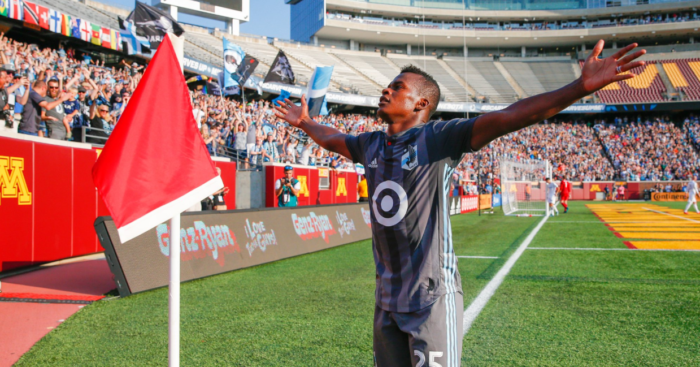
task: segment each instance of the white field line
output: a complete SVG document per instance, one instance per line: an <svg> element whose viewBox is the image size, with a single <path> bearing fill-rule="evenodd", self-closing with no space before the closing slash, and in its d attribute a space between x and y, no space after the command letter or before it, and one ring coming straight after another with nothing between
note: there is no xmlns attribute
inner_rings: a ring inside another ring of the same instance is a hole
<svg viewBox="0 0 700 367"><path fill-rule="evenodd" d="M671 214L655 210L647 208L644 207L643 209L651 211L656 213L665 215L673 217L682 219L696 223L700 223L700 221L698 221L688 218Z"/></svg>
<svg viewBox="0 0 700 367"><path fill-rule="evenodd" d="M563 250L586 251L616 251L639 252L647 252L651 251L655 252L672 251L678 252L679 251L696 252L700 252L700 250L687 250L665 249L639 249L617 248L570 248L554 247L550 248L542 247L530 247L526 250Z"/></svg>
<svg viewBox="0 0 700 367"><path fill-rule="evenodd" d="M516 262L546 222L549 216L544 216L537 226L536 226L514 253L510 257L503 266L469 306L464 313L463 326L463 335L467 334L471 326L490 299L501 284Z"/></svg>
<svg viewBox="0 0 700 367"><path fill-rule="evenodd" d="M498 259L498 257L496 256L457 256L457 258L477 259Z"/></svg>

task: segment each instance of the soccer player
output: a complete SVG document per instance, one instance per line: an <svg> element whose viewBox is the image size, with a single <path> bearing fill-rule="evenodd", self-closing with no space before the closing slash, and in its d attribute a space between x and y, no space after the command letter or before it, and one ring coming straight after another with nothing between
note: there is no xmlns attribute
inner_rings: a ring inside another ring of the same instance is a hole
<svg viewBox="0 0 700 367"><path fill-rule="evenodd" d="M699 189L698 184L695 180L699 177L695 173L691 178L687 186L688 202L684 212L687 215L691 205L694 205L696 212L700 215L700 210L698 210L697 201L696 197L700 194L700 190Z"/></svg>
<svg viewBox="0 0 700 367"><path fill-rule="evenodd" d="M568 211L568 200L570 196L571 192L571 183L567 181L565 176L562 176L559 188L560 196L560 201L565 210L564 213L566 214Z"/></svg>
<svg viewBox="0 0 700 367"><path fill-rule="evenodd" d="M444 367L454 367L460 364L463 329L463 293L451 236L449 213L450 176L466 153L477 151L498 137L521 129L553 116L571 104L611 83L635 77L622 73L645 63L634 59L644 54L644 49L630 54L637 44L630 45L605 58L599 58L604 42L600 40L584 64L580 78L558 90L521 100L505 109L488 113L472 119L456 119L448 121L429 121L440 100L440 90L436 81L424 71L409 65L382 91L377 114L388 125L387 132L368 132L355 136L347 135L331 127L319 124L310 118L305 95L299 107L287 99L275 107L277 117L304 131L322 148L338 153L364 165L369 190L376 278L373 348L376 366L393 366L440 365Z"/></svg>
<svg viewBox="0 0 700 367"><path fill-rule="evenodd" d="M559 187L552 181L550 177L546 177L546 201L550 209L550 215L553 216L559 214L556 203L556 197L559 192Z"/></svg>

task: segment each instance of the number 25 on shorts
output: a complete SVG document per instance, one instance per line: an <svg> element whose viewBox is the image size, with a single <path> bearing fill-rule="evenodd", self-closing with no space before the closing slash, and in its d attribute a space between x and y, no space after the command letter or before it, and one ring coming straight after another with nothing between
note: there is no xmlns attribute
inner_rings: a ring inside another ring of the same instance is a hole
<svg viewBox="0 0 700 367"><path fill-rule="evenodd" d="M441 365L435 361L435 358L439 358L443 356L443 352L437 351L431 351L427 354L429 354L429 359L428 366L426 367L442 367L442 365ZM421 351L418 350L414 350L414 355L418 356L419 357L419 361L416 365L415 367L424 367L425 363L425 354Z"/></svg>

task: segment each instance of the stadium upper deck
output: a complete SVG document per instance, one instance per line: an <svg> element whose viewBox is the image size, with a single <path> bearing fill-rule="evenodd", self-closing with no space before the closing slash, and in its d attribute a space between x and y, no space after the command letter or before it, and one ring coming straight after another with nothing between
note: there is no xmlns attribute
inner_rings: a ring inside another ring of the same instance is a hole
<svg viewBox="0 0 700 367"><path fill-rule="evenodd" d="M603 38L625 42L629 40L653 36L692 37L700 25L696 8L700 5L700 1L675 1L655 0L633 1L564 0L558 1L532 0L434 0L428 1L406 0L304 0L291 7L292 39L319 44L342 44L351 49L361 49L374 46L411 54L411 48L424 42L428 45L448 48L479 47L486 48L559 46L572 45L578 47Z"/></svg>

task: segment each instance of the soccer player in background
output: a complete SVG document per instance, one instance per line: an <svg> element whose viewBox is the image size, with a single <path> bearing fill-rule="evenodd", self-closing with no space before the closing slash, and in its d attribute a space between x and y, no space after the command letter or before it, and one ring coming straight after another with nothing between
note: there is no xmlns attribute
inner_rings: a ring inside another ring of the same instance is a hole
<svg viewBox="0 0 700 367"><path fill-rule="evenodd" d="M570 196L571 192L571 183L567 181L565 176L561 176L561 180L559 188L560 196L560 201L565 210L564 211L565 215L568 211L568 200Z"/></svg>
<svg viewBox="0 0 700 367"><path fill-rule="evenodd" d="M698 210L697 201L697 197L700 193L699 187L697 181L696 183L697 178L697 174L693 174L687 186L688 202L684 212L687 215L692 204L698 214L700 214L700 210Z"/></svg>
<svg viewBox="0 0 700 367"><path fill-rule="evenodd" d="M614 82L632 78L634 74L621 74L645 63L634 59L644 54L644 49L630 54L637 44L630 45L605 58L598 58L603 49L604 41L600 40L583 66L580 78L558 90L521 100L502 110L487 113L475 118L444 121L429 121L440 100L440 90L436 81L424 71L409 65L382 91L377 114L388 126L387 132L368 132L353 137L330 127L319 124L310 118L305 95L299 107L287 99L276 106L276 115L304 131L321 147L340 154L364 165L369 191L374 258L376 267L376 280L373 348L376 366L393 366L440 365L444 367L454 367L460 365L463 331L463 293L451 236L448 201L451 175L466 153L477 151L499 137L534 124L551 117L580 99Z"/></svg>
<svg viewBox="0 0 700 367"><path fill-rule="evenodd" d="M547 177L546 180L545 195L546 193L546 202L550 209L550 215L553 216L559 214L556 202L557 194L559 191L559 187L552 181L550 177Z"/></svg>

